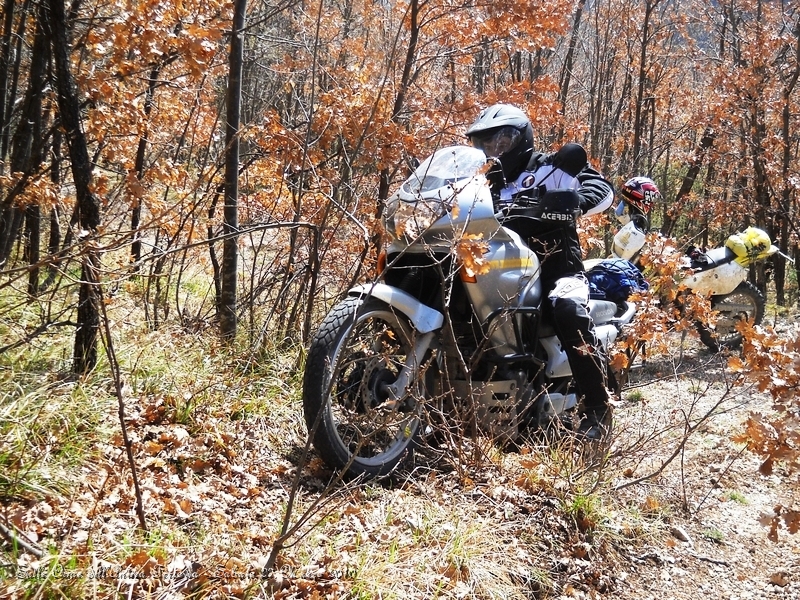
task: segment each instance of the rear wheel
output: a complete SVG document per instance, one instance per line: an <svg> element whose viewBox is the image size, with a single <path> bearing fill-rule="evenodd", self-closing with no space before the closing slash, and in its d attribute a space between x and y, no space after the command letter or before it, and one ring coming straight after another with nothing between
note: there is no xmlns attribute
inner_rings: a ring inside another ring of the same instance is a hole
<svg viewBox="0 0 800 600"><path fill-rule="evenodd" d="M753 285L745 280L734 291L726 295L712 297L711 302L712 309L719 312L716 327L712 330L702 325L697 325L701 340L711 351L718 351L722 349L733 349L739 347L742 342L742 334L735 329L738 322L746 319L752 324L760 324L764 316L766 302L762 293Z"/></svg>
<svg viewBox="0 0 800 600"><path fill-rule="evenodd" d="M347 470L347 477L379 477L391 473L412 450L420 428L420 414L425 393L419 366L413 374L406 394L398 400L392 399L387 388L396 381L408 358L413 355L415 332L406 317L379 300L349 297L335 307L324 320L311 345L306 365L303 386L303 402L306 425L313 436L314 446L324 461L335 470Z"/></svg>

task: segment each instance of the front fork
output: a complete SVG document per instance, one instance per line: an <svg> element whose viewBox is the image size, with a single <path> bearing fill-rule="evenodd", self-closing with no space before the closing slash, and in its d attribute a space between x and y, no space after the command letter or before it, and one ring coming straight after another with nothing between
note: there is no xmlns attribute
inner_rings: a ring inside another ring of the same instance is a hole
<svg viewBox="0 0 800 600"><path fill-rule="evenodd" d="M419 371L424 358L430 347L437 333L432 331L419 336L414 344L413 350L409 353L403 366L395 381L391 384L387 383L381 384L381 392L385 393L387 397L385 405L388 407L393 407L408 396L408 388L420 375Z"/></svg>

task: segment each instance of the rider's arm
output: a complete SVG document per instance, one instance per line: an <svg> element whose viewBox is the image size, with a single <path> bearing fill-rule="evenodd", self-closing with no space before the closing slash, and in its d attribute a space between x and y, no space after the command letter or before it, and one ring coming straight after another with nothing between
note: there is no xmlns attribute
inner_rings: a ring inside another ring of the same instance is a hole
<svg viewBox="0 0 800 600"><path fill-rule="evenodd" d="M581 210L584 215L596 214L605 211L611 206L614 196L613 186L593 168L587 164L577 177L581 184L579 191L581 198Z"/></svg>
<svg viewBox="0 0 800 600"><path fill-rule="evenodd" d="M614 198L613 186L595 169L587 163L577 175L578 191L581 197L580 206L583 215L597 214L606 210L611 206ZM540 166L552 164L556 157L557 153L545 154L534 154L529 164L528 170L534 171Z"/></svg>

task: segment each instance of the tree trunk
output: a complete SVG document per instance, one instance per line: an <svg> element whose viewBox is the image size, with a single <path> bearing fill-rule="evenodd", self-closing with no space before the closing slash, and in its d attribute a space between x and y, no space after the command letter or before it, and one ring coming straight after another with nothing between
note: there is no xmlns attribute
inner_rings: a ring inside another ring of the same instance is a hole
<svg viewBox="0 0 800 600"><path fill-rule="evenodd" d="M650 25L650 20L659 0L646 0L645 5L645 13L642 25L642 40L640 50L637 95L635 105L635 113L633 127L632 160L633 172L638 173L640 169L642 149L642 138L644 134L645 118L642 112L644 106L648 67L647 63Z"/></svg>
<svg viewBox="0 0 800 600"><path fill-rule="evenodd" d="M133 272L138 274L141 255L141 242L139 229L141 217L141 199L137 194L132 197L131 220L131 230L133 238L131 246L131 259ZM156 83L160 70L160 66L153 68L150 74L145 98L144 109L145 118L148 119L152 111ZM147 146L147 128L145 133L139 140L134 168L137 178L140 182L144 178L145 164L145 158Z"/></svg>
<svg viewBox="0 0 800 600"><path fill-rule="evenodd" d="M798 281L800 281L800 246L795 245L793 252L793 261L795 272L795 276ZM800 309L800 293L797 299L797 305Z"/></svg>
<svg viewBox="0 0 800 600"><path fill-rule="evenodd" d="M96 252L91 248L93 238L101 221L100 203L91 191L92 169L85 138L81 128L78 98L70 67L68 51L71 46L69 42L63 0L48 0L48 14L45 23L51 44L56 77L58 108L68 147L75 190L78 222L84 238L85 248L79 295L78 319L73 356L73 372L77 374L85 373L93 369L97 360L97 341L99 330L99 312L95 290L97 269L99 262Z"/></svg>
<svg viewBox="0 0 800 600"><path fill-rule="evenodd" d="M26 222L26 260L31 267L29 272L28 285L28 293L31 298L35 298L39 292L39 279L40 269L37 265L40 259L41 221L41 211L39 205L31 205L27 207L25 216Z"/></svg>
<svg viewBox="0 0 800 600"><path fill-rule="evenodd" d="M242 33L245 24L246 0L234 0L234 15L229 62L229 78L227 94L227 107L225 175L224 232L221 287L221 302L219 308L221 333L224 339L229 340L235 338L237 326L238 237L234 235L238 230L238 182L239 160L239 136L243 58L243 48Z"/></svg>
<svg viewBox="0 0 800 600"><path fill-rule="evenodd" d="M409 42L404 62L401 80L395 100L391 120L397 122L400 114L405 105L405 98L411 84L412 72L415 62L416 52L420 31L419 15L420 11L419 0L411 0L409 10ZM385 168L380 171L379 179L378 202L375 215L376 222L380 222L382 216L384 201L388 198L391 181L389 169ZM376 253L380 251L380 235L376 234L373 238L373 243Z"/></svg>
<svg viewBox="0 0 800 600"><path fill-rule="evenodd" d="M793 188L790 182L790 171L792 164L791 156L790 111L790 93L787 88L784 92L784 104L782 112L782 134L783 150L781 170L782 187L777 221L781 238L774 240L780 247L783 252L787 252L790 240L789 231L789 222L792 213L790 211ZM776 302L778 306L785 306L786 259L779 254L773 257L774 271L774 280L776 292Z"/></svg>
<svg viewBox="0 0 800 600"><path fill-rule="evenodd" d="M57 204L51 208L49 221L50 225L48 238L47 251L51 258L48 264L48 272L45 280L42 284L41 289L48 289L55 281L59 272L58 265L61 257L57 257L60 251L61 239L60 211ZM53 133L51 169L51 182L57 186L61 184L61 170L60 166L61 158L61 144L62 136L59 128L55 128Z"/></svg>
<svg viewBox="0 0 800 600"><path fill-rule="evenodd" d="M15 0L5 0L3 7L3 23L2 38L0 38L0 139L7 139L9 124L9 113L10 100L8 96L8 83L10 68L11 46ZM5 173L5 150L8 146L0 140L0 175Z"/></svg>
<svg viewBox="0 0 800 600"><path fill-rule="evenodd" d="M749 129L751 133L750 147L752 151L753 181L754 194L757 206L755 214L755 222L756 226L765 230L773 241L777 238L772 213L767 170L767 162L765 145L767 136L764 109L756 99L752 108L752 121ZM760 291L765 292L767 285L764 261L755 264L755 285Z"/></svg>
<svg viewBox="0 0 800 600"><path fill-rule="evenodd" d="M0 144L0 156L6 157L9 146L11 115L14 103L17 97L17 90L20 71L23 61L23 43L25 39L25 33L27 18L31 4L31 0L25 0L19 14L20 16L16 31L12 34L17 44L10 50L11 54L15 59L7 64L8 71L6 75L5 86L6 97L5 119L2 123L2 132Z"/></svg>
<svg viewBox="0 0 800 600"><path fill-rule="evenodd" d="M689 194L700 171L707 150L712 147L714 143L715 133L713 129L707 127L702 137L694 159L691 162L674 201L676 204ZM665 211L662 229L662 234L670 236L677 220L673 219L669 213L669 207L665 205Z"/></svg>
<svg viewBox="0 0 800 600"><path fill-rule="evenodd" d="M48 42L43 33L41 21L41 11L38 11L37 23L30 65L30 74L18 126L13 137L10 164L11 173L22 173L23 177L10 191L0 206L0 264L4 264L9 258L20 231L24 216L32 218L32 212L15 206L16 198L24 189L29 178L35 174L41 164L43 152L42 129L42 99L45 82L46 67L49 57L47 49ZM30 260L29 240L25 240L25 258ZM31 233L32 222L27 221L26 232Z"/></svg>
<svg viewBox="0 0 800 600"><path fill-rule="evenodd" d="M39 171L44 159L44 132L43 95L46 77L46 70L49 59L49 42L44 33L43 14L44 9L40 7L37 11L37 18L32 60L31 62L28 95L31 105L29 111L32 122L32 131L33 143L28 168L30 174ZM39 270L41 231L41 209L39 204L30 204L26 210L26 260L30 266L28 290L31 297L37 296L39 292Z"/></svg>
<svg viewBox="0 0 800 600"><path fill-rule="evenodd" d="M794 213L792 205L794 193L794 186L791 181L793 135L791 129L791 121L792 95L800 78L800 19L794 25L794 69L784 83L781 134L783 148L781 170L782 187L778 217L780 232L780 239L776 240L783 252L789 252L790 242L790 222ZM780 306L785 306L786 260L783 255L775 255L773 259L774 263L774 277L776 292L776 303Z"/></svg>
<svg viewBox="0 0 800 600"><path fill-rule="evenodd" d="M560 76L559 85L559 93L558 100L562 108L562 112L566 117L566 104L572 75L575 51L577 44L581 21L586 0L579 0L575 14L568 48ZM563 139L565 134L564 129L564 123L562 123L559 135L559 140Z"/></svg>

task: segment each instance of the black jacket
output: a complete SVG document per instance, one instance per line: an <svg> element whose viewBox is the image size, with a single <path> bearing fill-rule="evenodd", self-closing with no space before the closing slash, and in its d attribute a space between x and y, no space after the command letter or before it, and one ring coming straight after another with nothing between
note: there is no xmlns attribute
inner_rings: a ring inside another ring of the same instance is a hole
<svg viewBox="0 0 800 600"><path fill-rule="evenodd" d="M526 218L513 218L505 221L505 226L519 233L541 260L543 284L547 290L558 278L576 273L583 272L582 252L575 221L549 221ZM613 186L588 164L576 175L581 184L579 191L581 213L585 214L602 203L613 191ZM528 163L525 172L532 172L544 165L552 164L554 153L550 154L534 153ZM523 191L511 197L513 202L526 198L532 191ZM500 197L500 189L493 188L493 193L496 198Z"/></svg>

